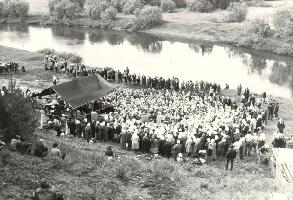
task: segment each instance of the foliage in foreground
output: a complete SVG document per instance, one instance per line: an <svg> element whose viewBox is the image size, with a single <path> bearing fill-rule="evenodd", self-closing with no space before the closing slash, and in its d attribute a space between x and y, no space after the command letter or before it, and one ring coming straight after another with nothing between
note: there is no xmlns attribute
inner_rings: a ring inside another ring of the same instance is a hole
<svg viewBox="0 0 293 200"><path fill-rule="evenodd" d="M81 63L82 61L82 57L74 53L60 52L55 51L54 49L44 48L46 49L42 49L38 51L40 53L46 55L55 55L60 58L62 58L70 62L77 63Z"/></svg>
<svg viewBox="0 0 293 200"><path fill-rule="evenodd" d="M29 4L27 2L19 0L5 0L0 2L0 17L12 17L23 18L27 16L29 8Z"/></svg>
<svg viewBox="0 0 293 200"><path fill-rule="evenodd" d="M23 138L29 138L34 131L36 127L36 121L34 118L34 113L33 106L29 98L25 98L21 90L19 89L13 89L12 93L7 94L3 96L0 96L0 129L4 130L4 141L10 141L15 135L19 135Z"/></svg>
<svg viewBox="0 0 293 200"><path fill-rule="evenodd" d="M58 191L62 191L67 199L77 200L82 199L93 199L97 197L101 199L208 199L215 199L217 194L228 199L234 198L241 199L263 199L269 195L268 192L274 190L273 179L267 174L271 173L263 166L259 165L253 161L254 157L243 162L235 164L235 171L225 171L216 161L213 166L206 165L202 166L193 165L190 163L178 163L170 159L159 158L149 161L143 158L139 159L131 152L122 151L113 145L114 152L118 154L120 158L109 160L103 156L103 151L108 144L99 143L91 145L77 138L57 138L47 133L45 134L36 134L35 138L44 138L46 146L51 147L53 142L58 142L62 151L66 153L65 160L60 160L48 157L49 158L42 159L31 156L23 155L5 150L0 152L0 187L5 185L0 193L0 196L5 198L9 197L18 200L28 199L28 196L39 186L38 181L44 178L52 183Z"/></svg>

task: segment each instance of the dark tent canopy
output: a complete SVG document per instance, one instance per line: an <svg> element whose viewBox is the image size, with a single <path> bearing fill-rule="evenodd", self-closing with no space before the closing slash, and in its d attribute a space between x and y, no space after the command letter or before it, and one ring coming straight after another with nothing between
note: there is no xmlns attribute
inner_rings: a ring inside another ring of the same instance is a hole
<svg viewBox="0 0 293 200"><path fill-rule="evenodd" d="M113 91L114 87L99 75L98 74L94 74L90 76L80 77L71 81L64 83L51 87L55 92L63 98L65 102L66 102L74 108L80 107L81 106L91 101L95 100L108 94L112 91Z"/></svg>

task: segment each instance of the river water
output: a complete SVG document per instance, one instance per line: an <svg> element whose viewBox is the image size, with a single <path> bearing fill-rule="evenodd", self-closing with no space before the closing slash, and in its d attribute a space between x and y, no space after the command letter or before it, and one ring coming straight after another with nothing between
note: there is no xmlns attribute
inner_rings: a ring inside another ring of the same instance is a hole
<svg viewBox="0 0 293 200"><path fill-rule="evenodd" d="M83 57L83 61L86 65L100 67L112 67L115 69L123 70L127 67L133 72L153 76L171 77L175 76L182 80L205 80L219 83L223 85L227 83L234 89L241 83L244 87L249 87L253 92L261 93L265 91L269 94L282 97L289 98L293 98L293 57L283 56L245 49L226 46L222 46L196 42L176 41L139 33L129 33L114 31L102 31L93 29L54 27L46 27L18 25L0 25L0 45L2 45L32 51L36 51L45 48L52 48L59 51L70 52L76 53Z"/></svg>

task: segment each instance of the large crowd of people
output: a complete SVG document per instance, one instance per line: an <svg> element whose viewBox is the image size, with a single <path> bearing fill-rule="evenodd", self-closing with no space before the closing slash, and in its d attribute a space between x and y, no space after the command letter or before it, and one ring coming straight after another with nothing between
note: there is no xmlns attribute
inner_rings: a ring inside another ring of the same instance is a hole
<svg viewBox="0 0 293 200"><path fill-rule="evenodd" d="M85 105L77 112L69 114L67 120L68 133L76 137L83 138L88 141L118 141L123 149L132 150L137 152L157 154L168 158L172 157L176 160L182 160L182 155L197 157L204 155L208 163L218 159L222 160L225 156L229 155L229 161L233 165L233 159L242 159L246 156L257 155L261 154L261 149L267 149L270 144L266 144L266 137L263 130L268 121L278 117L279 106L277 101L267 98L265 92L260 96L251 93L247 87L242 94L242 86L238 85L237 92L241 100L222 95L222 90L219 84L200 81L196 82L188 81L179 83L179 78L166 79L159 77L153 78L138 74L130 74L128 67L122 72L107 68L93 70L82 65L68 65L63 63L61 70L75 77L89 75L93 73L97 73L107 80L122 83L143 86L138 88L121 88L99 100ZM55 128L58 136L61 136L60 123L61 110L67 109L66 103L59 99L59 107L53 110L47 127ZM284 147L285 138L283 134L285 127L284 122L280 119L273 144L276 147ZM101 108L106 105L114 108L111 112L101 113ZM46 56L45 63L53 59L58 63L58 58ZM59 64L53 64L50 70L61 71L55 69Z"/></svg>
<svg viewBox="0 0 293 200"><path fill-rule="evenodd" d="M189 158L204 158L204 162L211 163L215 160L222 160L227 157L227 169L230 162L233 170L233 159L241 160L246 156L254 155L259 157L270 144L266 144L266 136L263 131L267 121L278 117L279 105L274 99L267 99L264 94L260 96L252 94L247 87L242 94L242 86L237 87L238 99L222 95L222 90L219 84L200 81L196 82L188 81L179 83L179 78L166 79L159 77L153 78L130 73L128 68L122 73L109 68L97 70L89 70L85 66L81 66L78 71L75 67L74 76L86 76L93 73L98 73L107 80L136 85L142 87L121 87L108 95L97 100L84 105L76 110L72 110L60 96L52 101L42 104L41 113L41 127L55 130L57 135L67 134L84 139L89 142L104 141L120 142L121 148L137 152L160 155L167 158L172 158L176 161L183 161ZM284 147L285 140L284 135L285 123L281 118L277 124L275 138L272 144L276 147ZM72 71L66 61L62 62L53 56L46 56L45 61L47 68L53 70L62 63L60 69ZM30 96L30 92L26 91L26 95Z"/></svg>

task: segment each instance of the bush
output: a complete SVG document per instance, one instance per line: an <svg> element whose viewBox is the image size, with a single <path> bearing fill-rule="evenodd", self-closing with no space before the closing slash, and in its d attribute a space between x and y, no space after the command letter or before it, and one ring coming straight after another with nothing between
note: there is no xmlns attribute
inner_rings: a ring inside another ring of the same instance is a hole
<svg viewBox="0 0 293 200"><path fill-rule="evenodd" d="M232 2L227 9L228 13L226 16L226 20L229 22L241 22L245 20L248 12L248 7L246 3L244 2Z"/></svg>
<svg viewBox="0 0 293 200"><path fill-rule="evenodd" d="M0 2L0 16L5 17L16 17L23 18L27 16L29 8L29 4L26 2L18 0L5 0L2 2Z"/></svg>
<svg viewBox="0 0 293 200"><path fill-rule="evenodd" d="M67 19L72 19L79 15L81 11L81 9L77 3L74 3L69 0L50 0L49 3L49 10L50 14L58 19L69 18Z"/></svg>
<svg viewBox="0 0 293 200"><path fill-rule="evenodd" d="M99 1L91 0L87 0L85 4L85 10L86 12L90 17L94 19L98 19L101 18L101 14L108 8L109 8L110 4L108 1L103 1L105 0Z"/></svg>
<svg viewBox="0 0 293 200"><path fill-rule="evenodd" d="M173 12L176 7L175 3L171 0L162 0L161 4L161 8L163 12Z"/></svg>
<svg viewBox="0 0 293 200"><path fill-rule="evenodd" d="M147 4L152 6L156 6L160 7L161 3L161 1L159 0L150 0Z"/></svg>
<svg viewBox="0 0 293 200"><path fill-rule="evenodd" d="M6 129L4 136L4 141L10 141L15 135L19 135L23 138L29 138L35 130L36 126L36 121L34 118L34 111L33 106L30 99L24 97L23 92L19 89L12 89L11 93L5 95L0 97L0 116L1 116L0 120L1 128ZM13 88L12 79L10 81L10 88Z"/></svg>
<svg viewBox="0 0 293 200"><path fill-rule="evenodd" d="M247 28L247 32L252 33L258 36L262 37L266 37L270 35L272 31L270 28L269 24L265 21L261 19L257 19L249 23Z"/></svg>
<svg viewBox="0 0 293 200"><path fill-rule="evenodd" d="M134 14L135 9L139 9L143 7L142 2L141 4L140 0L127 0L123 7L122 11L124 12L122 13L129 14Z"/></svg>
<svg viewBox="0 0 293 200"><path fill-rule="evenodd" d="M213 9L213 5L209 2L211 1L205 0L190 0L188 3L188 8L190 11L201 12L211 12Z"/></svg>
<svg viewBox="0 0 293 200"><path fill-rule="evenodd" d="M293 11L289 9L284 9L286 10L278 10L273 17L273 25L274 27L276 32L276 36L281 36L279 37L286 36L292 36L293 34Z"/></svg>
<svg viewBox="0 0 293 200"><path fill-rule="evenodd" d="M160 23L162 19L162 10L156 6L145 6L140 12L138 18L138 20L140 24L140 28L142 29L146 28L150 28Z"/></svg>
<svg viewBox="0 0 293 200"><path fill-rule="evenodd" d="M99 5L90 5L92 6L88 6L85 8L88 15L93 19L99 19L101 16L101 14L103 11L102 7Z"/></svg>
<svg viewBox="0 0 293 200"><path fill-rule="evenodd" d="M105 20L114 20L116 19L117 11L115 8L111 7L110 7L106 9L105 12L102 13L102 19Z"/></svg>
<svg viewBox="0 0 293 200"><path fill-rule="evenodd" d="M121 12L123 7L123 3L122 0L111 0L110 3L111 6L117 10L117 12Z"/></svg>
<svg viewBox="0 0 293 200"><path fill-rule="evenodd" d="M85 0L69 0L73 3L79 4L78 5L79 7L83 9L85 4Z"/></svg>

